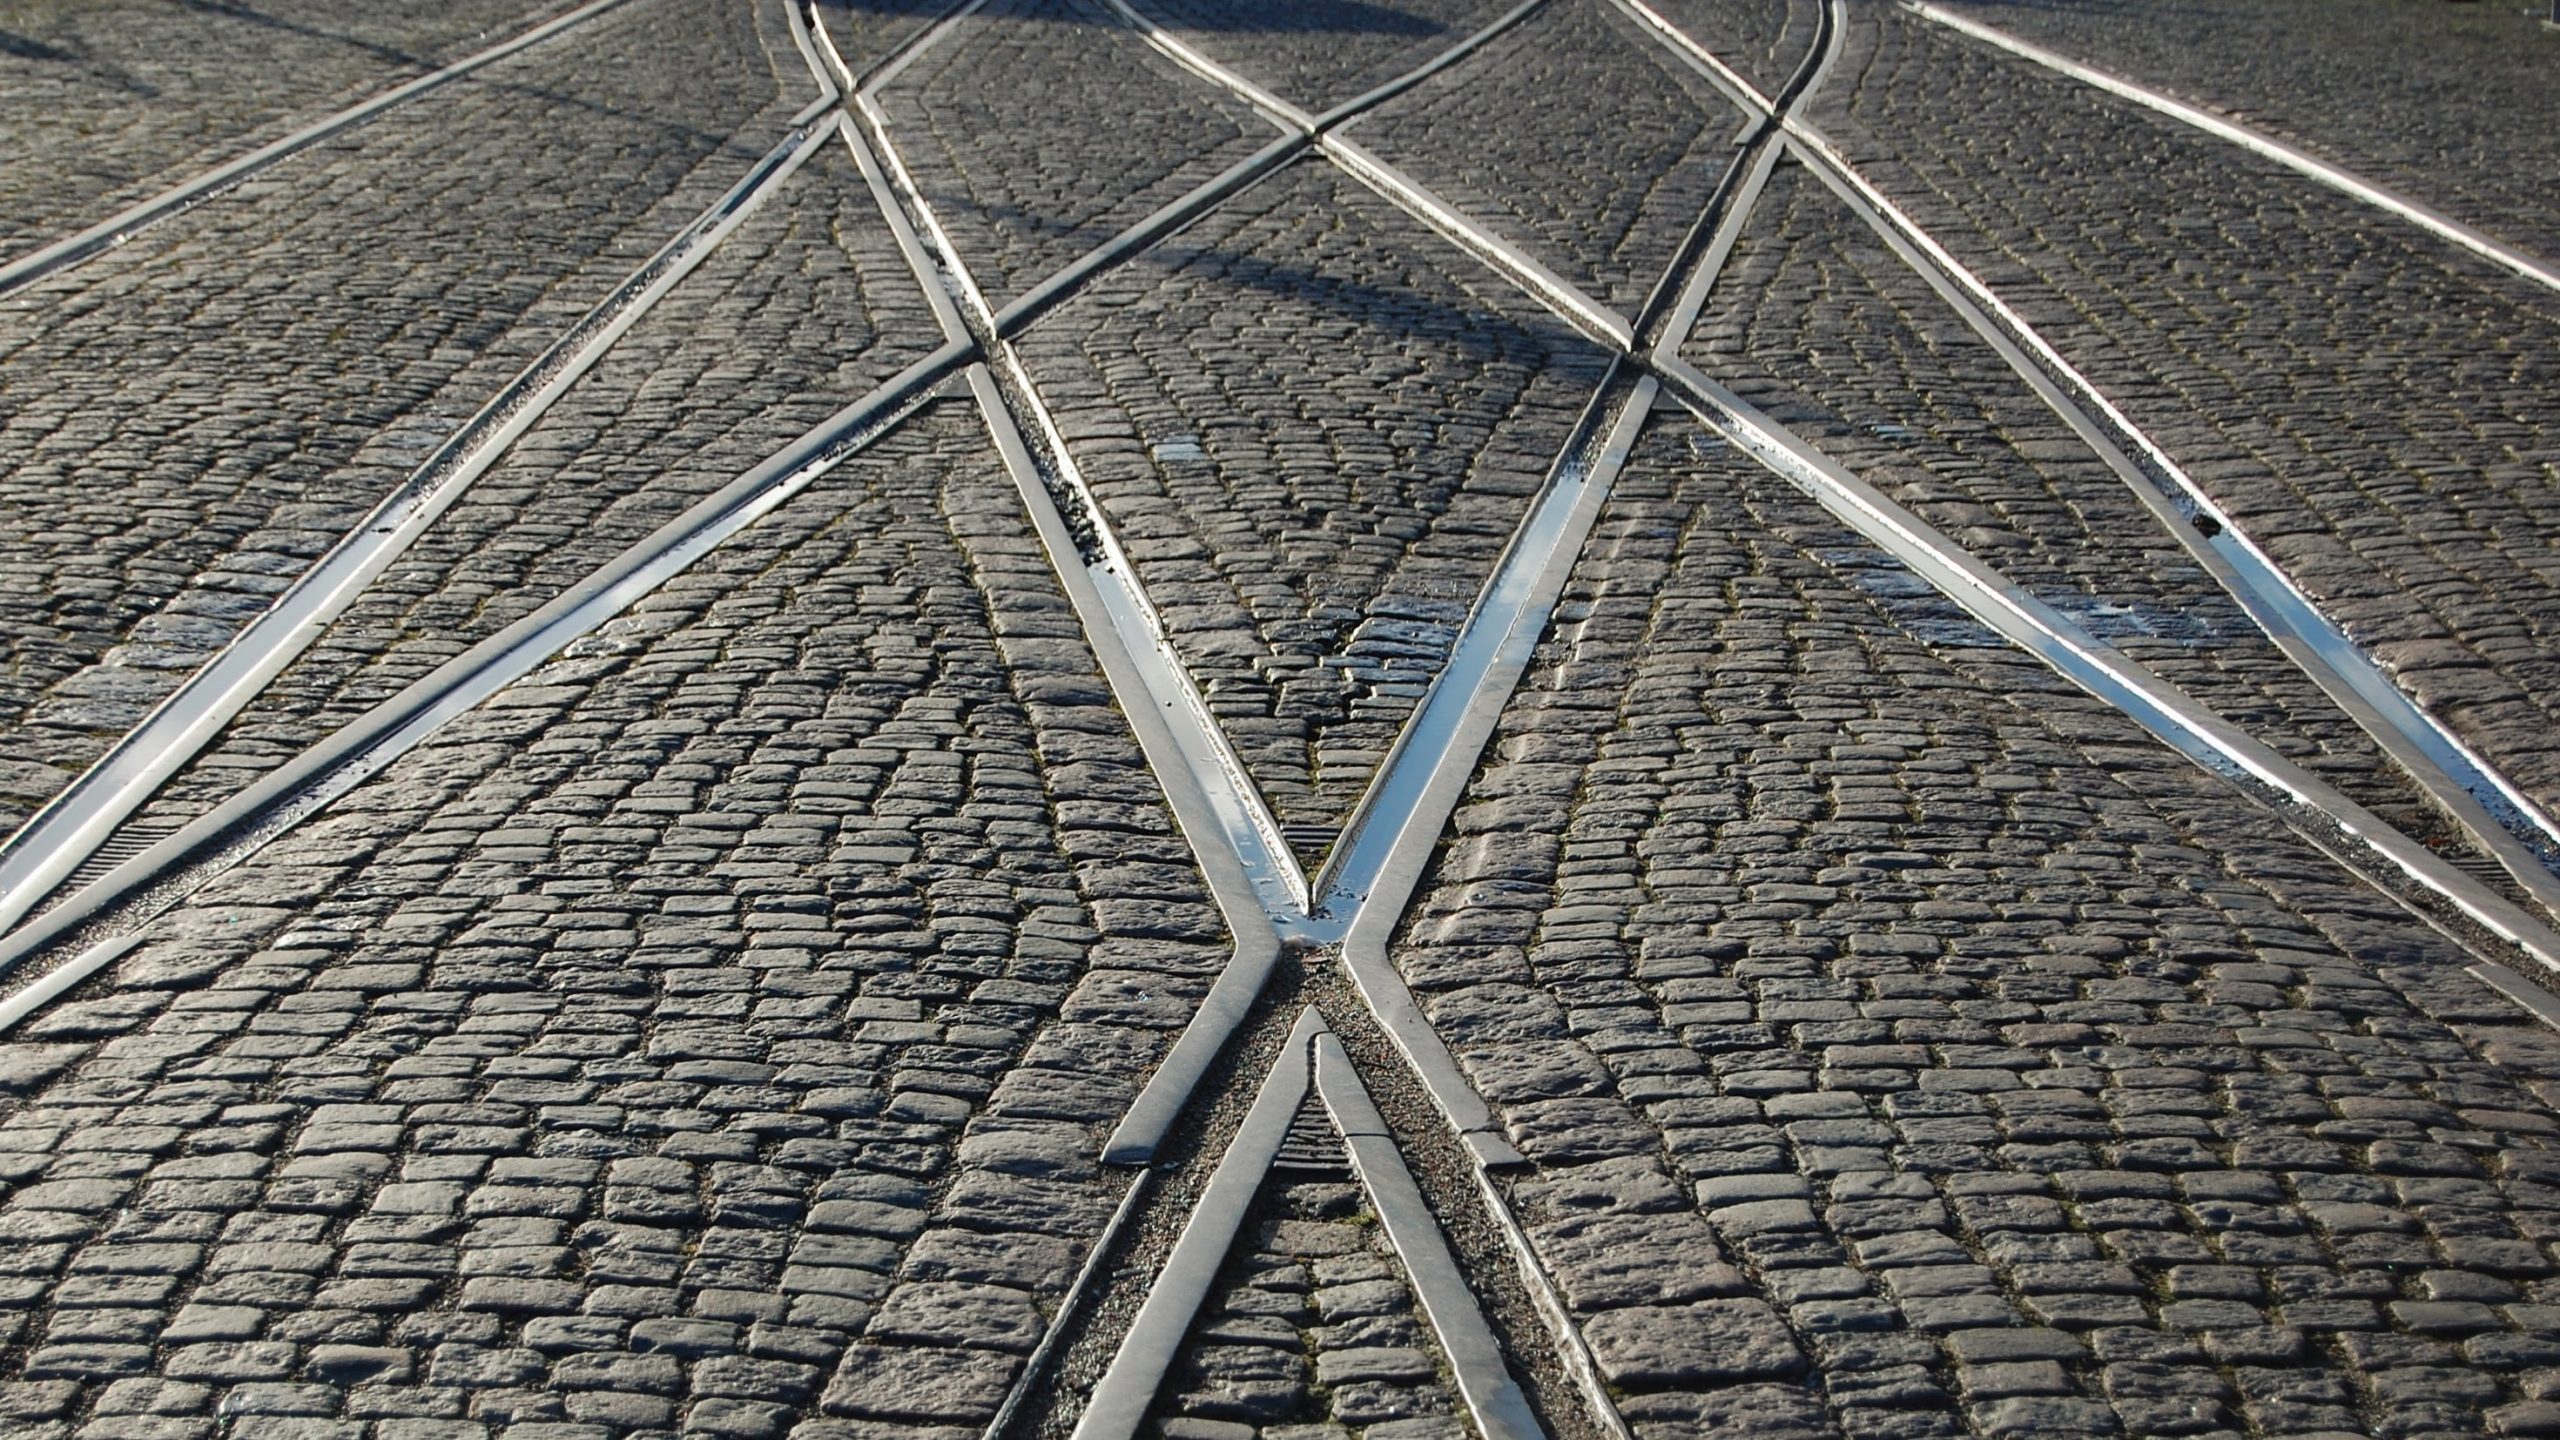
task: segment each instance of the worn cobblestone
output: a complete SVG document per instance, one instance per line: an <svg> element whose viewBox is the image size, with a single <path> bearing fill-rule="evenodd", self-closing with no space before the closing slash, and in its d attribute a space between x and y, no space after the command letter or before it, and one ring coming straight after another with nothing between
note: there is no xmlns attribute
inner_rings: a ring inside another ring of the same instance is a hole
<svg viewBox="0 0 2560 1440"><path fill-rule="evenodd" d="M1932 648L1903 632L1847 536L1802 498L1727 458L1683 453L1682 426L1658 420L1611 502L1549 640L1473 786L1398 959L1534 1169L1513 1194L1640 1434L1695 1434L1705 1396L1727 1381L1759 1384L1754 1434L2479 1433L2491 1408L2526 1402L2548 1338L2533 1298L2551 1273L2552 1047L2442 942L2122 720L2010 651ZM1657 1245L1694 1257L1682 1293L1622 1285Z"/></svg>

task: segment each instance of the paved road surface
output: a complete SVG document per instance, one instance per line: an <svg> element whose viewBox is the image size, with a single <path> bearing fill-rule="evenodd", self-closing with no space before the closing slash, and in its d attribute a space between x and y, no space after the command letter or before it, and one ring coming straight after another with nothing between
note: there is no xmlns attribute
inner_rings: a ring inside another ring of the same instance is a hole
<svg viewBox="0 0 2560 1440"><path fill-rule="evenodd" d="M15 1438L1417 1440L2560 1435L2560 827L2560 295L2551 142L2560 39L2514 5L1968 3L1948 12L2243 123L2513 248L2518 266L1924 13L1866 0L1037 0L319 6L23 5L0 20L0 268L274 141L278 158L59 264L0 271L0 820L0 1095L0 1430ZM439 83L324 134L306 129L422 76Z"/></svg>

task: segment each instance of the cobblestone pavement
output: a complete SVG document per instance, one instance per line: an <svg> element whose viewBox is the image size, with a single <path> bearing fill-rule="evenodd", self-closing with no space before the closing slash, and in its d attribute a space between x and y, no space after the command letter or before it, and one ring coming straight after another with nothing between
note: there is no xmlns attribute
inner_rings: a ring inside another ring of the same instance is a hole
<svg viewBox="0 0 2560 1440"><path fill-rule="evenodd" d="M2101 0L2042 0L2036 4L1966 5L1962 13L2150 86L2163 86L2280 132L2371 178L2438 203L2542 257L2560 247L2560 143L2546 127L2519 126L2514 117L2547 98L2552 33L2540 29L2550 9L2518 3L2434 10L2371 0L2308 4L2285 0L2205 5L2124 5Z"/></svg>
<svg viewBox="0 0 2560 1440"><path fill-rule="evenodd" d="M2552 452L2546 438L2560 413L2560 306L2540 292L2315 187L2274 181L2275 171L2203 136L1895 11L1850 28L1840 76L1814 108L1839 141L2040 323L2058 330L2094 380L2121 401L2415 695L2514 773L2548 812L2560 798L2560 773L2546 744L2553 688Z"/></svg>
<svg viewBox="0 0 2560 1440"><path fill-rule="evenodd" d="M1310 163L1268 183L1034 327L1020 347L1079 464L1127 548L1192 676L1283 824L1306 827L1302 849L1320 859L1443 662L1471 605L1606 365L1592 346L1357 184Z"/></svg>
<svg viewBox="0 0 2560 1440"><path fill-rule="evenodd" d="M11 140L12 159L0 184L0 257L9 258L101 219L150 193L318 118L534 25L571 7L502 0L339 7L294 0L258 5L175 5L114 0L100 4L27 3L11 6L0 26L0 123Z"/></svg>
<svg viewBox="0 0 2560 1440"><path fill-rule="evenodd" d="M1471 67L1444 75L1391 102L1357 128L1359 138L1623 314L1633 312L1670 262L1721 175L1743 115L1632 21L1601 5L1551 7L1490 45Z"/></svg>
<svg viewBox="0 0 2560 1440"><path fill-rule="evenodd" d="M414 461L663 237L732 182L809 93L804 75L776 70L776 57L798 64L777 16L637 0L629 6L389 114L0 307L0 485L8 558L0 582L1 789L13 820L41 802L222 643L389 488L383 471Z"/></svg>
<svg viewBox="0 0 2560 1440"><path fill-rule="evenodd" d="M548 414L280 677L139 818L145 830L170 831L471 645L547 603L597 566L921 354L932 321L844 150L833 146L806 164L682 287L641 320L591 377ZM366 478L386 491L399 477L389 467Z"/></svg>
<svg viewBox="0 0 2560 1440"><path fill-rule="evenodd" d="M2015 375L1818 182L1792 165L1777 174L1734 253L1732 282L1705 314L1690 352L1747 396L1852 465L1864 477L2108 641L2276 744L2278 749L2410 829L2429 825L2424 806L2361 729L2321 699L2315 683L2277 649L2128 488L2055 414L2018 386Z"/></svg>
<svg viewBox="0 0 2560 1440"><path fill-rule="evenodd" d="M2078 430L1826 181L1868 183L2041 334L2420 702L2540 807L2556 801L2560 316L2549 295L2329 189L1892 7L1793 0L1133 1L633 0L310 149L0 303L0 818L98 803L80 775L302 574L609 295L641 294L467 484L256 676L236 716L173 745L75 844L102 846L0 949L0 1432L33 1440L977 1440L1822 1440L2037 1436L2428 1440L2560 1433L2560 1004L2539 985L2560 933L2247 611ZM279 3L18 8L0 19L0 248L21 252L295 126L566 11L519 3L338 13ZM2187 0L2167 8L1969 6L1997 25L2253 118L2551 259L2537 137L2485 154L2560 87L2502 14L2310 25L2292 0ZM2192 753L2002 636L2012 585L2104 646L2061 664L2147 666L2184 724L2262 742L2379 819L2329 817L2280 775ZM1515 251L1630 321L1702 280L1694 324L1624 353L1529 289ZM1791 148L1664 24L1771 96L1832 60L1795 115L1845 158ZM645 292L627 277L691 225L708 253ZM1311 114L1362 100L1307 136L1235 93L1257 85ZM2281 65L2238 43L2286 22ZM1066 271L1053 306L996 314Z"/></svg>

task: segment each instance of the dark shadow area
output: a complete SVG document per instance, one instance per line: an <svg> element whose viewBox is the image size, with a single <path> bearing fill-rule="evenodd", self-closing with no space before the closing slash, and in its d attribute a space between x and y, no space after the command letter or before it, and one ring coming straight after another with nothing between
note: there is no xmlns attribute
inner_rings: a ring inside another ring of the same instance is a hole
<svg viewBox="0 0 2560 1440"><path fill-rule="evenodd" d="M1155 4L1136 7L1167 24L1186 29L1277 34L1339 33L1344 34L1424 36L1446 33L1448 27L1425 17L1359 0L1315 0L1311 3L1270 4L1252 0L1159 0Z"/></svg>
<svg viewBox="0 0 2560 1440"><path fill-rule="evenodd" d="M349 47L402 67L426 68L428 62L423 58L402 50L273 16L232 0L175 0L178 8Z"/></svg>
<svg viewBox="0 0 2560 1440"><path fill-rule="evenodd" d="M50 45L32 38L0 30L0 53L17 58L42 61L63 62L77 61L80 57L73 52Z"/></svg>
<svg viewBox="0 0 2560 1440"><path fill-rule="evenodd" d="M1507 352L1499 332L1508 332L1558 350L1592 343L1567 323L1540 309L1524 317L1507 314L1488 304L1462 309L1419 289L1391 288L1329 274L1306 266L1220 250L1193 249L1160 242L1128 262L1151 269L1168 278L1189 272L1246 287L1278 299L1323 310L1367 328L1450 344L1475 361L1490 361ZM965 194L936 189L926 191L926 199L946 215L968 209L1047 235L1070 235L1078 228L1027 214L1015 207L986 205ZM1074 296L1031 324L1036 329L1075 309ZM1448 318L1435 325L1424 318L1435 312Z"/></svg>

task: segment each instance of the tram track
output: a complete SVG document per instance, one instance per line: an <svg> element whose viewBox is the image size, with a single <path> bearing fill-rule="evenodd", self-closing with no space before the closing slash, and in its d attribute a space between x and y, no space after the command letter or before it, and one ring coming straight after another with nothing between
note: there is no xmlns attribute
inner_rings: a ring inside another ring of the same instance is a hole
<svg viewBox="0 0 2560 1440"><path fill-rule="evenodd" d="M749 208L832 135L845 143L942 330L941 345L529 617L412 686L241 796L0 942L0 974L38 959L47 945L85 947L0 1000L0 1033L114 962L141 940L147 913L334 800L439 726L544 662L922 408L967 389L1229 928L1235 954L1100 1156L1131 1171L1112 1214L983 1433L995 1440L1035 1410L1037 1388L1104 1284L1108 1261L1149 1207L1160 1145L1212 1078L1232 1078L1235 1041L1289 950L1337 945L1344 976L1459 1143L1482 1210L1493 1219L1600 1432L1631 1434L1505 1189L1501 1172L1522 1161L1397 972L1389 950L1413 894L1642 429L1666 402L1678 404L2017 645L2262 803L2352 870L2380 857L2540 963L2560 970L2560 943L2536 918L2460 876L2366 811L2113 649L1679 355L1774 166L1791 152L1822 168L1794 127L1789 108L1818 87L1838 49L1835 23L1735 153L1710 208L1636 315L1620 316L1357 143L1330 133L1360 109L1313 116L1266 92L1256 107L1297 130L1081 257L1004 310L991 307L892 145L886 114L865 97L978 9L971 0L864 79L792 5L795 33L825 93L722 204ZM1304 875L1181 661L1011 338L1098 275L1293 161L1314 154L1398 204L1617 356L1467 615L1444 665L1317 874ZM1136 1432L1294 1111L1314 1094L1346 1136L1354 1174L1419 1265L1425 1305L1481 1430L1512 1438L1544 1433L1511 1376L1444 1241L1432 1256L1430 1206L1342 1049L1308 1008L1206 1188L1076 1434L1106 1440ZM465 486L534 420L519 407L556 400L637 316L606 307L650 304L706 253L744 216L714 206L452 438L342 549L384 522L407 527L400 546L434 520L435 485ZM391 558L332 552L304 582L344 606ZM2038 390L2093 445L2117 442L2049 378ZM2553 1002L2502 966L2474 971L2549 1021ZM248 697L274 673L243 660L200 694ZM293 643L289 613L259 645ZM1926 254L1907 242L1895 250L1924 275ZM334 611L295 610L314 631ZM1545 2L1530 0L1497 24L1515 23ZM1941 275L1949 299L1971 292Z"/></svg>
<svg viewBox="0 0 2560 1440"><path fill-rule="evenodd" d="M2456 246L2536 285L2560 292L2560 265L2529 253L2422 202L2214 109L2189 103L2153 87L2069 57L1925 0L1900 0L1907 13L2164 116L2290 170Z"/></svg>
<svg viewBox="0 0 2560 1440"><path fill-rule="evenodd" d="M1388 948L1441 833L1551 617L1554 607L1662 389L1635 347L1641 321L1695 312L1748 217L1776 140L1774 122L1756 124L1722 179L1708 210L1634 321L1618 315L1380 158L1332 132L1358 109L1313 116L1181 44L1122 0L1110 3L1185 69L1245 99L1278 125L1291 126L1316 154L1413 215L1619 355L1493 569L1433 682L1346 824L1342 838L1295 913L1274 906L1266 919L1330 943L1346 980L1459 1144L1476 1193L1592 1423L1602 1435L1630 1436L1588 1347L1495 1175L1525 1162L1397 972ZM1217 1257L1184 1256L1206 1213L1240 1208L1232 1149L1115 1356L1075 1435L1113 1438L1135 1431ZM1232 1044L1275 967L1258 955L1255 959L1230 965L1105 1150L1105 1160L1144 1162ZM1001 443L1015 408L1041 409L1026 374L1018 396L987 380L980 398ZM1257 799L1241 769L1182 756L1187 789L1240 786L1244 804ZM1833 31L1826 24L1821 42L1777 103L1791 106L1827 69ZM1120 649L1151 641L1174 659L1159 630L1133 632L1125 611L1086 619L1089 635L1116 625ZM1475 1419L1488 1433L1537 1435L1535 1417L1478 1409ZM1486 1391L1508 1386L1498 1351L1472 1352L1467 1372ZM1027 457L1016 478L1036 515L1056 488L1029 471ZM1123 712L1171 707L1159 694L1123 689ZM958 273L952 288L973 297L977 290L946 243L941 263ZM1051 540L1052 561L1062 575L1080 559ZM1240 851L1231 847L1212 869L1212 886ZM1496 23L1507 27L1539 8L1535 0ZM1219 901L1231 916L1244 907L1222 891ZM1167 745L1147 750L1160 775ZM930 213L911 186L901 198ZM1043 537L1061 532L1052 515ZM1148 1131L1128 1135L1141 1116Z"/></svg>
<svg viewBox="0 0 2560 1440"><path fill-rule="evenodd" d="M2485 906L2501 918L2481 921L2503 939L2547 929L2547 917L2560 916L2560 830L2517 786L2403 691L2176 461L1987 283L1959 261L1801 116L1789 114L1781 124L1790 150L1994 349L2045 405L2079 436L2284 654L2399 766L2426 799L2494 860L2506 878L2546 913L2520 917L2486 886L2412 842L2391 861L2394 866L2480 921ZM1747 81L1640 0L1612 0L1713 81L1749 100L1758 96ZM2355 824L2380 823L2364 811Z"/></svg>
<svg viewBox="0 0 2560 1440"><path fill-rule="evenodd" d="M1324 155L1586 334L1649 369L1685 407L1921 575L1954 602L2199 764L2272 807L2309 841L2370 879L2375 863L2477 928L2463 942L2483 964L2503 973L2502 994L2531 983L2507 970L2503 959L2521 955L2529 968L2560 975L2560 930L2408 835L2104 642L1706 377L1676 353L1685 330L1667 325L1649 351L1636 350L1634 325L1521 251L1512 242L1380 158L1346 155L1329 131L1307 138ZM2456 779L2442 757L2470 754L2409 704L2400 722L2337 665L2347 641L2319 636L2308 601L2287 609L2271 562L2251 581L2227 556L2254 552L2239 535L2208 566L2273 639L2411 774L2423 792L2470 834L2526 892L2538 898L2551 879L2530 845L2491 815L2479 792ZM1611 0L1740 104L1766 107L1751 135L1761 148L1749 161L1763 182L1781 146L1873 201L1891 204L1793 110L1835 59L1842 21L1833 13L1823 42L1774 101L1638 0ZM1182 46L1166 51L1207 80L1244 97L1265 93L1244 78ZM1711 270L1690 285L1673 311L1694 318L1713 279ZM2185 473L2126 420L2119 428L2171 475ZM1463 1080L1445 1085L1463 1133L1475 1120ZM2206 540L2197 526L2171 526L2182 544ZM2092 408L2121 415L2082 378ZM2075 429L2089 437L2095 422L2079 413ZM2048 403L2060 398L2050 381L2036 389ZM2410 894L2386 887L2403 904Z"/></svg>
<svg viewBox="0 0 2560 1440"><path fill-rule="evenodd" d="M1805 489L1862 534L1901 558L1952 600L2218 775L2263 785L2298 831L2333 855L2342 844L2381 863L2541 969L2560 974L2560 935L2548 923L2235 727L2081 627L1706 377L1677 354L1679 331L1668 331L1649 353L1634 356L1631 326L1621 350L1645 365L1690 409L1784 479ZM1607 309L1565 282L1529 278L1501 258L1510 242L1390 166L1362 177L1566 320L1598 338L1620 332L1593 319ZM1637 0L1622 2L1649 17L1648 28L1736 97L1772 102ZM1768 111L1788 147L1820 168L1854 178L1856 173L1814 129L1789 111ZM2465 788L2439 770L2426 790L2457 817L2479 823L2486 806L2461 804ZM2482 843L2510 868L2531 853L2495 824ZM2434 764L2425 751L2397 733L2385 744L2394 757ZM2363 703L2358 712L2370 719L2379 708ZM2285 650L2300 663L2301 644ZM2520 882L2542 883L2527 869ZM2333 677L2343 693L2359 693Z"/></svg>
<svg viewBox="0 0 2560 1440"><path fill-rule="evenodd" d="M1704 239L1703 264L1637 353L1638 324L1612 325L1607 311L1539 267L1511 261L1502 238L1390 168L1319 140L1318 150L1474 255L1559 315L1648 369L1694 415L2020 648L2137 723L2197 765L2233 783L2358 877L2409 906L2407 894L2368 873L2378 857L2492 936L2548 969L2560 969L2560 940L2541 921L2474 880L2071 621L1684 361L1678 352L1772 167L1787 154L1805 155L1788 104L1817 84L1837 54L1836 8L1826 5L1830 36L1751 134L1756 146L1735 160L1738 194L1725 225ZM1448 1054L1395 974L1385 948L1405 902L1366 894L1342 956L1372 1014L1393 1034L1446 1120L1465 1137L1475 1134L1463 1077L1453 1086L1434 1084L1434 1063ZM2413 904L2418 917L2482 959L2471 972L2546 1024L2556 1011L2544 993L2483 952L2478 935L2455 933ZM1473 1155L1486 1206L1496 1215L1510 1215L1492 1155ZM1305 115L1248 83L1225 83L1266 112L1303 124ZM1463 691L1470 705L1485 706L1493 687L1453 683L1454 664L1426 702ZM1412 862L1417 870L1437 833L1418 802L1402 816L1416 831L1430 829ZM1513 1224L1513 1248L1527 1277L1544 1274L1533 1248ZM1143 1341L1135 1328L1114 1365L1161 1375L1129 1352ZM1569 1350L1573 1321L1560 1307L1545 1319ZM1197 71L1210 64L1185 48L1159 47ZM1616 1416L1605 1391L1590 1399L1604 1427ZM1402 780L1392 759L1372 798ZM2103 440L2084 415L2074 429L2093 444ZM1729 69L1724 73L1739 96L1759 94ZM1413 1045L1399 1020L1406 1020L1426 1043ZM1381 993L1366 988L1370 976L1384 977ZM1359 821L1345 840L1356 851Z"/></svg>
<svg viewBox="0 0 2560 1440"><path fill-rule="evenodd" d="M481 478L640 321L797 171L829 129L803 121L757 161L727 192L638 266L445 440L407 480L384 496L359 523L108 751L0 845L0 934L15 926L109 845L121 825L252 702L267 683L323 636L328 626Z"/></svg>
<svg viewBox="0 0 2560 1440"><path fill-rule="evenodd" d="M401 105L556 36L620 6L626 0L593 0L530 30L311 123L131 205L104 220L0 265L0 298L5 298L114 249L141 231L237 185L286 160Z"/></svg>
<svg viewBox="0 0 2560 1440"><path fill-rule="evenodd" d="M20 1005L0 996L0 1013L10 1024L70 987L55 971L95 972L140 925L379 770L444 723L535 667L891 429L981 357L976 339L948 341L601 567L550 603L406 687L218 806L120 862L0 937L0 976L43 984L43 993ZM1128 260L1302 151L1304 139L1284 137L1095 246L989 318L998 341L1017 333L1094 275ZM964 6L881 62L869 81L857 83L825 32L794 15L819 87L845 101L882 82L960 19ZM351 538L327 581L303 592L303 599L361 591L348 580L365 562L365 541ZM257 684L239 678L284 663L244 649L226 669L225 691L253 698ZM68 875L115 830L110 824L78 858L25 851L24 872ZM126 752L127 771L173 772L181 760L163 746L144 743ZM1338 109L1346 116L1446 67L1445 57ZM494 459L504 406L493 403L476 435ZM1544 2L1532 0L1460 45L1470 50ZM774 168L810 153L806 139L785 142L788 153ZM292 626L276 625L265 633L276 644L293 641ZM154 733L193 729L173 712ZM589 338L604 342L615 317L601 317ZM129 784L97 786L91 793L128 796ZM518 399L543 393L536 381Z"/></svg>

